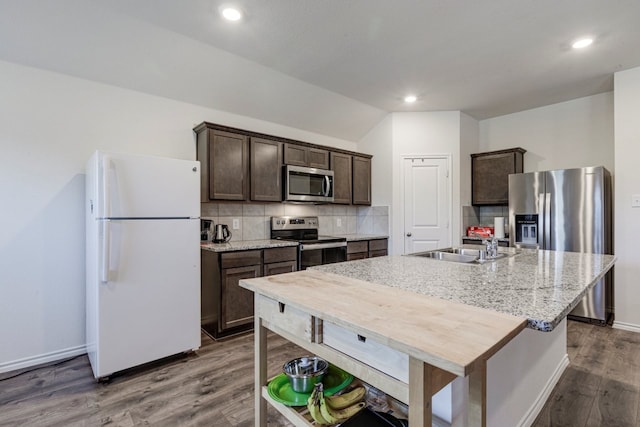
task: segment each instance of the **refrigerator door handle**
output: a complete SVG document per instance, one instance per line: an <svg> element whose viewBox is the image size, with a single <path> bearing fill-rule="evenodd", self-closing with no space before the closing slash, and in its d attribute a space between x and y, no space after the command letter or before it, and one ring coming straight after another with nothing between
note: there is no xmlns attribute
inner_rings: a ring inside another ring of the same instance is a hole
<svg viewBox="0 0 640 427"><path fill-rule="evenodd" d="M544 217L545 209L545 193L539 193L538 198L538 208L537 212L539 213L538 219L537 230L537 247L540 249L545 249L544 228L546 224L546 221Z"/></svg>
<svg viewBox="0 0 640 427"><path fill-rule="evenodd" d="M108 155L104 155L102 159L102 177L103 181L102 186L102 194L103 198L102 203L102 211L99 215L104 218L107 218L111 216L111 159Z"/></svg>
<svg viewBox="0 0 640 427"><path fill-rule="evenodd" d="M102 258L100 264L100 279L103 284L109 282L110 260L110 249L111 244L110 239L110 221L108 220L101 221L102 225Z"/></svg>
<svg viewBox="0 0 640 427"><path fill-rule="evenodd" d="M544 193L545 198L544 201L545 206L544 213L544 249L549 250L555 249L551 247L551 193Z"/></svg>

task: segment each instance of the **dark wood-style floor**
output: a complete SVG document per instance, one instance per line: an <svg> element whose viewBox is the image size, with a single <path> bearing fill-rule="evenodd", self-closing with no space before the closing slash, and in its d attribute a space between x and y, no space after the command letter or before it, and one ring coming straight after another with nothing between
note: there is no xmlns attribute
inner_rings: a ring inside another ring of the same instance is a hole
<svg viewBox="0 0 640 427"><path fill-rule="evenodd" d="M204 334L202 348L193 354L173 358L115 375L108 384L95 383L86 355L33 369L0 375L0 425L5 426L141 426L253 426L253 336L249 334L216 343ZM569 355L571 363L535 423L534 427L561 426L640 426L640 334L569 321ZM306 353L276 335L270 335L268 342L270 376L279 373L283 362ZM286 426L291 425L270 407L269 426Z"/></svg>

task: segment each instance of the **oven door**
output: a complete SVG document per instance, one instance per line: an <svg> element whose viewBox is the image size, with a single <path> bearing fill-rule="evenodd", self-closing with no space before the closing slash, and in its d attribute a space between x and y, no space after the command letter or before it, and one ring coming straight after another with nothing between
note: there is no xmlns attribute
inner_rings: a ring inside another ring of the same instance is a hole
<svg viewBox="0 0 640 427"><path fill-rule="evenodd" d="M346 261L347 243L345 242L333 242L329 243L315 243L309 244L301 243L299 246L299 270L304 270L309 267L326 264Z"/></svg>
<svg viewBox="0 0 640 427"><path fill-rule="evenodd" d="M284 168L284 196L285 200L290 201L327 202L333 202L333 171L313 168L286 165Z"/></svg>

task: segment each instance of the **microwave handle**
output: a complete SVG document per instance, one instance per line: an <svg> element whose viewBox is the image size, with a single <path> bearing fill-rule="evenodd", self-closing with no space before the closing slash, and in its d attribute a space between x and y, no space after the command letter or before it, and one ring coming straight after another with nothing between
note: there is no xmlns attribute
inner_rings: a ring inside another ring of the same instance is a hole
<svg viewBox="0 0 640 427"><path fill-rule="evenodd" d="M325 175L324 177L323 186L323 194L326 198L327 197L329 196L331 183L329 176Z"/></svg>

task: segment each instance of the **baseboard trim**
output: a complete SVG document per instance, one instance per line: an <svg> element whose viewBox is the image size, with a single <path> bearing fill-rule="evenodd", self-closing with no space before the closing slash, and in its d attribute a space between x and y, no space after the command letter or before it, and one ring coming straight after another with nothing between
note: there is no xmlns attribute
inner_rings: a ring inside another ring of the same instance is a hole
<svg viewBox="0 0 640 427"><path fill-rule="evenodd" d="M80 346L72 347L52 352L16 360L2 363L0 363L0 373L10 372L15 370L27 368L68 358L84 354L87 352L85 344Z"/></svg>
<svg viewBox="0 0 640 427"><path fill-rule="evenodd" d="M521 420L518 426L524 427L528 427L533 424L549 398L555 386L559 381L562 375L570 363L569 361L568 354L565 354L551 376L547 383L538 396L528 411Z"/></svg>
<svg viewBox="0 0 640 427"><path fill-rule="evenodd" d="M616 321L614 321L612 327L616 329L619 329L633 332L640 333L640 325L622 322Z"/></svg>

